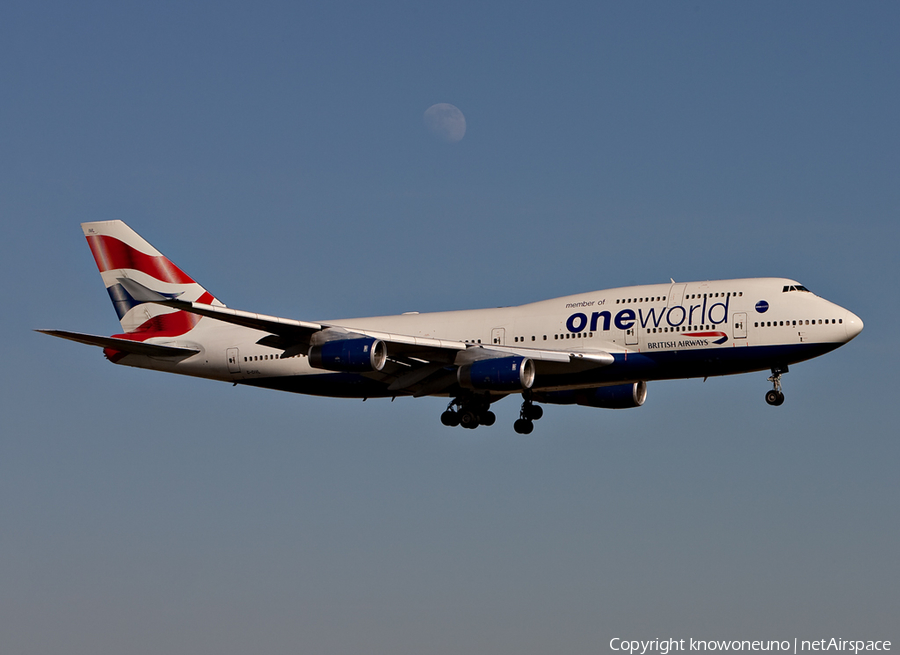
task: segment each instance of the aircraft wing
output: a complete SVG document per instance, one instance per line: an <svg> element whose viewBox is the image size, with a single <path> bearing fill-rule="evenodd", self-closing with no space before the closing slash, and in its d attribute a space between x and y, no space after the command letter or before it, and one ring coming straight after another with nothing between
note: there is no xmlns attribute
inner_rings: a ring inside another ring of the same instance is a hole
<svg viewBox="0 0 900 655"><path fill-rule="evenodd" d="M308 350L313 335L322 331L345 332L349 336L372 336L392 345L391 353L401 353L409 355L423 355L431 351L446 351L447 355L438 359L452 364L454 359L451 353L465 350L467 345L462 342L400 335L346 328L328 324L308 322L254 313L219 306L168 298L131 279L119 278L119 282L136 301L150 302L229 323L270 333L271 336L260 339L260 344L285 350L284 357Z"/></svg>
<svg viewBox="0 0 900 655"><path fill-rule="evenodd" d="M580 370L613 364L614 359L610 353L600 351L589 353L494 345L471 344L459 341L420 337L288 319L237 310L226 307L168 298L129 278L117 279L135 300L153 303L268 333L258 341L259 344L283 350L282 358L306 353L317 334L324 333L338 337L342 332L349 338L364 336L380 339L389 345L388 352L391 365L384 370L365 375L389 381L391 390L414 390L417 396L422 389L434 394L456 381L455 367L470 363L477 360L518 355L533 359L537 373Z"/></svg>

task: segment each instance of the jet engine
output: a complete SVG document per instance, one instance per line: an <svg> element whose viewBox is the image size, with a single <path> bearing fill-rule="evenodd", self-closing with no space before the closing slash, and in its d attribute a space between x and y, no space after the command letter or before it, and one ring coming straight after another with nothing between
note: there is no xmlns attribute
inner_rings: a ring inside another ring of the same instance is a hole
<svg viewBox="0 0 900 655"><path fill-rule="evenodd" d="M533 397L536 401L553 404L575 404L591 407L613 409L632 408L641 406L645 401L647 394L647 382L641 381L636 383L575 390L555 391L535 393Z"/></svg>
<svg viewBox="0 0 900 655"><path fill-rule="evenodd" d="M534 381L535 369L533 361L529 358L518 356L504 357L479 360L462 366L458 369L457 378L460 385L465 388L492 391L513 391L531 388Z"/></svg>
<svg viewBox="0 0 900 655"><path fill-rule="evenodd" d="M333 371L348 372L380 371L384 366L387 358L387 350L386 345L383 341L368 337L332 340L310 347L308 355L310 365L317 368Z"/></svg>

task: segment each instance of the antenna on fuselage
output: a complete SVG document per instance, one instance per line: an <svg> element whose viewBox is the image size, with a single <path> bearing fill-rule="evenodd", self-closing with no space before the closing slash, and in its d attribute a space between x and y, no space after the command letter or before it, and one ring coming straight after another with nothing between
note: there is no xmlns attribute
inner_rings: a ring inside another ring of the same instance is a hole
<svg viewBox="0 0 900 655"><path fill-rule="evenodd" d="M675 284L676 283L674 279L670 277L670 280L672 284Z"/></svg>

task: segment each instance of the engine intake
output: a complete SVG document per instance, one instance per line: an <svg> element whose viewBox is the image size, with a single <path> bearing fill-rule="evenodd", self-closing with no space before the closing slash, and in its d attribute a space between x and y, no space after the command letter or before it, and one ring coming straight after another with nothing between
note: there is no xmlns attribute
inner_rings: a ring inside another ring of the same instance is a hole
<svg viewBox="0 0 900 655"><path fill-rule="evenodd" d="M535 394L535 400L546 403L555 404L574 404L591 407L613 409L632 408L641 406L647 398L647 386L645 381L635 382L637 383L600 387L589 389L543 392Z"/></svg>
<svg viewBox="0 0 900 655"><path fill-rule="evenodd" d="M310 366L332 371L351 372L380 371L385 365L387 357L387 350L384 342L375 338L364 337L358 338L333 340L311 347L308 354Z"/></svg>
<svg viewBox="0 0 900 655"><path fill-rule="evenodd" d="M512 391L530 388L534 382L535 370L533 361L529 358L518 356L505 357L480 360L462 366L458 369L457 378L460 385L465 388L481 390Z"/></svg>

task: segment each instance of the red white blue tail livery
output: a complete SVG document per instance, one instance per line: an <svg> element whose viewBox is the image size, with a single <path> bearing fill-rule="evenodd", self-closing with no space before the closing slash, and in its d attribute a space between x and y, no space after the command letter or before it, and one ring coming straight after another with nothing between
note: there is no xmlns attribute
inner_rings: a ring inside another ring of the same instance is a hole
<svg viewBox="0 0 900 655"><path fill-rule="evenodd" d="M140 341L152 336L176 336L186 333L195 325L198 319L189 313L176 311L156 305L138 303L128 293L119 280L123 278L130 279L165 296L215 305L221 304L207 291L124 223L117 221L83 223L82 227L89 246L125 333L141 335Z"/></svg>

